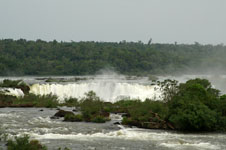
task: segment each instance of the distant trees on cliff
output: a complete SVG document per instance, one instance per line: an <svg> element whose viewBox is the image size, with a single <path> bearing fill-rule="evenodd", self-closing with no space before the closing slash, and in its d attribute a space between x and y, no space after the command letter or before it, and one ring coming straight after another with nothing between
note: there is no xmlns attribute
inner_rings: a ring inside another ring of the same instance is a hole
<svg viewBox="0 0 226 150"><path fill-rule="evenodd" d="M0 41L0 75L80 75L93 74L99 70L105 68L113 68L117 71L124 74L135 74L139 75L152 74L173 74L186 71L190 73L193 71L205 72L208 68L222 70L226 70L226 46L220 45L215 46L211 45L191 44L193 45L177 44L154 44L156 43L144 44L141 42L127 42L125 41L117 43L109 42L62 42L52 41L48 42L40 40L33 41L29 41L22 39L18 40L4 39Z"/></svg>

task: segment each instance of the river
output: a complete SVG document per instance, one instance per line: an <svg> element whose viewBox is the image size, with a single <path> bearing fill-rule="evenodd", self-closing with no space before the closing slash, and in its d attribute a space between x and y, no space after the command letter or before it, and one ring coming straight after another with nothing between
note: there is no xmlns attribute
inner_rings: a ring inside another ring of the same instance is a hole
<svg viewBox="0 0 226 150"><path fill-rule="evenodd" d="M46 145L50 150L54 150L60 147L67 147L73 150L113 150L176 150L174 149L183 150L210 150L217 149L221 150L226 149L226 134L214 133L186 134L169 131L159 130L152 130L133 128L124 127L120 125L114 125L113 123L120 120L120 116L115 115L111 115L112 121L102 124L78 122L64 122L61 120L53 120L49 118L57 112L57 109L37 108L0 108L0 118L1 130L5 133L10 134L8 136L29 134L32 138L40 140L42 144Z"/></svg>
<svg viewBox="0 0 226 150"><path fill-rule="evenodd" d="M64 122L60 119L50 119L57 111L56 109L40 108L0 108L0 131L9 135L9 137L16 136L20 136L25 134L29 135L32 139L37 139L51 150L67 147L73 150L144 150L214 150L212 149L221 150L226 149L226 133L191 133L193 134L175 132L175 131L156 130L133 128L114 124L122 119L119 115L111 114L111 121L102 124L79 122ZM56 94L61 102L66 97L82 97L86 91L92 90L104 100L113 102L122 97L138 98L142 99L149 98L155 98L157 101L161 94L154 87L147 78L126 79L123 77L111 78L101 77L89 77L88 79L74 82L63 82L45 83L43 78L35 77L13 77L9 79L22 79L26 82L31 85L31 92L37 94ZM5 149L5 143L1 141L1 147ZM180 82L184 81L188 78L179 78ZM70 80L75 77L65 77ZM72 110L73 108L65 108L67 110ZM1 78L2 81L5 78Z"/></svg>

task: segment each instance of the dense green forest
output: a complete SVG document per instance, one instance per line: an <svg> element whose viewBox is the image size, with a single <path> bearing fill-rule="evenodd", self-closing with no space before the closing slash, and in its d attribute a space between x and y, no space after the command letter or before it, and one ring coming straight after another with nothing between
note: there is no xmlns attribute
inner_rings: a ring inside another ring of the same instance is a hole
<svg viewBox="0 0 226 150"><path fill-rule="evenodd" d="M226 70L226 46L222 45L202 45L196 42L196 43L190 45L182 44L163 44L151 43L145 44L141 42L125 42L127 41L115 42L62 42L52 41L48 42L40 40L30 41L23 39L18 40L8 39L2 39L0 42L0 76L9 75L83 75L94 74L98 71L104 68L112 68L119 73L135 75L156 74L166 74L189 73L207 73L210 71L221 71Z"/></svg>

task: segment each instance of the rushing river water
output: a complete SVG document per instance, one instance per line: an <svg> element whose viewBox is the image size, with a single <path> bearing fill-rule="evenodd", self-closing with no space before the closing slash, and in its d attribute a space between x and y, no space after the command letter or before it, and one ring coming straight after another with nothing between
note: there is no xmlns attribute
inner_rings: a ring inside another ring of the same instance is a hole
<svg viewBox="0 0 226 150"><path fill-rule="evenodd" d="M130 128L119 125L114 125L114 122L120 121L121 117L118 115L111 115L111 121L103 124L76 122L64 122L61 120L53 120L49 118L57 112L57 109L36 108L0 108L0 131L9 135L9 136L20 136L26 134L32 137L31 138L40 140L42 144L46 145L51 150L67 147L73 150L126 150L210 150L221 150L226 149L226 133L207 133L185 134L176 132L160 130L150 130L134 128ZM142 100L149 98L157 100L161 96L161 92L156 89L155 85L152 85L152 82L146 78L126 78L123 76L111 76L113 77L99 76L94 77L85 77L87 80L72 81L75 77L59 77L69 80L66 82L58 82L46 83L44 78L40 77L14 77L9 79L22 79L31 86L31 93L44 95L45 94L54 94L58 96L60 100L71 97L82 98L85 92L92 90L103 100L113 102L122 97L138 98ZM214 78L213 83L225 93L225 84L226 78L224 76L220 78ZM13 95L22 96L24 95L20 89L0 89L7 91ZM185 76L177 79L182 82L195 77ZM1 148L5 149L5 142L0 143ZM168 77L160 77L161 80ZM0 78L1 81L6 78ZM67 110L72 108L63 108Z"/></svg>
<svg viewBox="0 0 226 150"><path fill-rule="evenodd" d="M160 130L150 130L124 127L120 125L114 125L113 123L120 120L120 116L115 115L111 115L112 121L102 124L78 122L64 122L61 120L53 120L49 118L57 112L57 109L38 108L0 108L0 118L1 130L5 133L9 134L10 136L28 134L32 138L40 140L42 144L46 145L50 150L67 147L73 150L88 150L86 149L95 150L176 150L174 149L183 150L214 150L212 149L221 150L226 149L226 134L212 133L188 134L176 133L176 132Z"/></svg>

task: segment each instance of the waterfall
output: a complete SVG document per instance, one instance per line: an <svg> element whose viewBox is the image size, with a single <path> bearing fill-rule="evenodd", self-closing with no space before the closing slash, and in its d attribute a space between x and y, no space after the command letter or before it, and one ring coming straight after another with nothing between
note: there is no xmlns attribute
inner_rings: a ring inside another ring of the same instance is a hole
<svg viewBox="0 0 226 150"><path fill-rule="evenodd" d="M100 82L93 82L75 83L61 84L57 83L47 84L33 84L30 88L30 93L31 93L39 95L43 95L50 94L58 96L59 100L63 101L63 99L72 97L75 98L80 98L84 97L84 94L90 91L94 91L101 99L107 102L114 102L123 98L126 97L133 99L137 99L138 98L143 101L147 98L151 99L156 100L160 99L161 91L160 93L157 87L158 86L150 85L145 85L137 83L125 83L115 82L104 81Z"/></svg>

